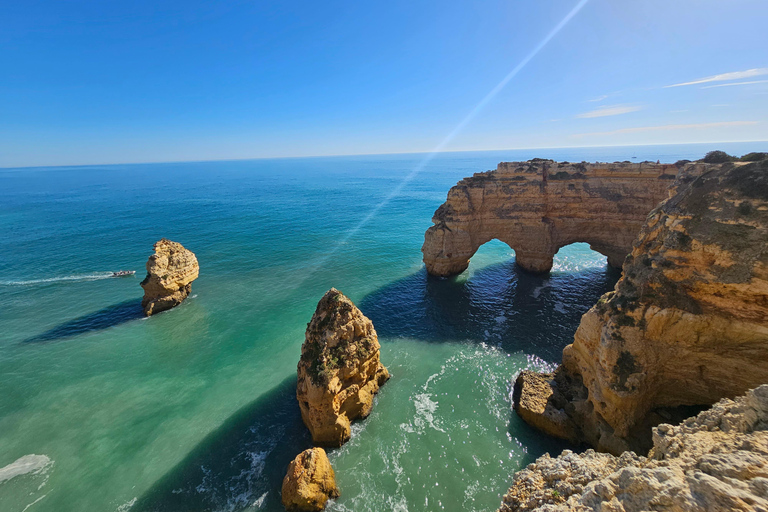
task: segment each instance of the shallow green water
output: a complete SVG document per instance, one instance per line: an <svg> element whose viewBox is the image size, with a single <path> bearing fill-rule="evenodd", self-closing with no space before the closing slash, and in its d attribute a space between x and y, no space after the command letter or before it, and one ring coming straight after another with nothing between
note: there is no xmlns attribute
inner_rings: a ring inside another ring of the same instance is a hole
<svg viewBox="0 0 768 512"><path fill-rule="evenodd" d="M700 156L710 147L661 147L456 154L435 158L389 202L381 204L423 158L419 155L12 170L0 170L0 416L0 511L124 511L280 510L279 487L289 460L311 443L295 402L295 372L304 330L318 300L331 285L345 292L373 321L382 342L382 359L393 375L380 394L372 416L355 426L352 442L330 454L343 495L330 510L487 510L496 508L513 472L545 451L559 451L563 446L533 432L510 411L510 378L523 367L546 368L557 362L584 312L618 277L600 256L579 244L562 249L550 277L537 277L517 272L510 249L497 241L483 246L464 275L446 281L425 276L419 248L433 212L457 179L494 167L498 161L540 156L571 160L677 159ZM153 242L165 235L196 252L202 269L191 296L181 307L148 319L141 318L139 281ZM138 270L136 278L108 279L108 273L121 269ZM360 224L380 204L375 216Z"/></svg>

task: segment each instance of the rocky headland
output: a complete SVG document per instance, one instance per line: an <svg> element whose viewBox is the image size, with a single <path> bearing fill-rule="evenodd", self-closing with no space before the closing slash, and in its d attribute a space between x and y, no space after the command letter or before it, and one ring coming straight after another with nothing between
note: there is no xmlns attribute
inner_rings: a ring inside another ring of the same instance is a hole
<svg viewBox="0 0 768 512"><path fill-rule="evenodd" d="M147 274L141 285L144 290L144 296L142 302L144 313L148 316L173 308L185 300L191 291L191 283L199 276L199 266L196 256L180 244L164 238L154 244L154 254L150 256L146 264Z"/></svg>
<svg viewBox="0 0 768 512"><path fill-rule="evenodd" d="M434 225L426 231L422 251L427 270L432 275L445 277L463 272L480 246L493 239L501 240L515 250L517 265L528 271L539 273L551 270L554 256L560 248L575 242L588 242L594 250L607 256L610 265L620 267L651 210L661 201L668 197L668 190L679 170L675 165L651 163L572 163L536 159L525 162L502 162L495 170L476 174L460 181L448 193L447 201L437 209L432 220ZM690 163L686 166L701 173L708 165L704 163Z"/></svg>
<svg viewBox="0 0 768 512"><path fill-rule="evenodd" d="M372 408L374 396L382 385L389 379L389 373L380 360L380 347L374 325L349 299L333 287L321 299L312 318L307 327L297 370L298 375L297 396L303 421L310 431L314 442L319 445L336 447L340 446L350 438L351 421L369 416Z"/></svg>
<svg viewBox="0 0 768 512"><path fill-rule="evenodd" d="M546 454L515 475L511 488L504 498L499 512L514 512L545 510L549 512L584 511L603 511L622 512L656 510L710 512L745 511L768 511L768 385L762 385L736 400L724 399L708 410L675 426L663 424L653 429L653 447L647 458L626 451L620 457L591 450L578 454L567 450L555 459Z"/></svg>
<svg viewBox="0 0 768 512"><path fill-rule="evenodd" d="M328 500L339 497L340 493L336 484L335 475L325 451L321 448L311 448L302 452L290 463L282 485L282 502L287 511L310 512L320 511L324 509Z"/></svg>
<svg viewBox="0 0 768 512"><path fill-rule="evenodd" d="M644 453L651 447L651 427L680 417L681 406L707 406L724 397L732 398L768 381L768 160L757 162L714 165L684 164L670 197L651 212L623 266L623 274L614 291L605 295L583 317L572 344L564 349L562 366L549 376L526 373L517 378L514 394L516 411L529 423L559 437L587 442L599 450L617 454L630 449Z"/></svg>

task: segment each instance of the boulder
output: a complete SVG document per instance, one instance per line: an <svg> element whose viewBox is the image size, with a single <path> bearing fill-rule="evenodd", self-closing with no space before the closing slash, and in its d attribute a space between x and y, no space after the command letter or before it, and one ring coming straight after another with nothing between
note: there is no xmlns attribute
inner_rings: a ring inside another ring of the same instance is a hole
<svg viewBox="0 0 768 512"><path fill-rule="evenodd" d="M300 454L290 463L282 485L282 502L288 512L311 512L320 511L324 509L328 500L339 497L340 493L336 485L335 474L325 451L321 448L309 448Z"/></svg>

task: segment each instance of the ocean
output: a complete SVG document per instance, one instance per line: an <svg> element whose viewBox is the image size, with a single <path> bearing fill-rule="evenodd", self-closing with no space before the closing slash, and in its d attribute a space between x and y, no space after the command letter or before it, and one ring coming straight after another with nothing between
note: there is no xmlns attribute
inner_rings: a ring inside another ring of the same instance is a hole
<svg viewBox="0 0 768 512"><path fill-rule="evenodd" d="M539 157L573 161L662 160L695 159L716 148L736 155L766 149L767 143L722 144L550 149L444 153L426 162L420 154L14 169L0 169L0 510L6 512L280 511L280 485L289 461L312 442L301 421L295 396L296 370L305 329L318 300L331 286L340 289L373 321L382 346L381 358L393 377L381 390L371 417L354 425L352 441L329 453L342 494L329 511L484 511L496 509L515 472L547 451L554 454L569 446L541 435L520 421L510 408L511 379L520 369L553 369L587 309L616 282L620 274L583 243L562 248L549 276L533 276L517 270L511 249L497 240L482 246L465 273L449 280L427 277L419 250L433 213L458 179L496 167L497 162ZM179 242L197 255L201 271L188 300L175 309L147 319L142 317L140 283L153 243L163 237ZM111 271L137 270L133 277L110 278Z"/></svg>

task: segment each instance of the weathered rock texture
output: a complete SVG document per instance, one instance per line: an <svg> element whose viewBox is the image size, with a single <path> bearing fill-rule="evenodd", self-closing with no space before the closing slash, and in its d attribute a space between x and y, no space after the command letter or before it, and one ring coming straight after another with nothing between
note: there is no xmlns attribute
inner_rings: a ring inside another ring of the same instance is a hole
<svg viewBox="0 0 768 512"><path fill-rule="evenodd" d="M372 409L374 395L390 375L380 361L380 346L372 323L349 299L333 287L321 299L307 328L298 369L297 395L303 420L309 429L315 443L327 446L340 446L350 438L350 422L355 419L368 417Z"/></svg>
<svg viewBox="0 0 768 512"><path fill-rule="evenodd" d="M768 160L747 164L726 164L707 167L699 177L692 166L684 168L674 196L652 211L623 267L623 276L614 289L584 315L572 344L564 349L562 372L568 375L570 386L559 385L551 375L531 380L540 388L549 385L548 397L522 380L516 394L528 403L547 401L552 407L525 407L524 419L535 425L561 412L571 417L580 430L564 437L584 439L600 450L618 453L627 449L644 450L643 432L649 442L650 427L663 421L670 408L689 405L709 405L724 397L734 397L768 380ZM574 425L561 421L560 426Z"/></svg>
<svg viewBox="0 0 768 512"><path fill-rule="evenodd" d="M191 290L191 284L199 275L199 265L194 253L186 249L180 244L164 238L154 244L155 253L150 256L146 265L148 276L140 283L145 292L142 302L142 306L146 315L149 316L173 308L182 302L189 294Z"/></svg>
<svg viewBox="0 0 768 512"><path fill-rule="evenodd" d="M328 499L339 497L340 493L336 484L335 474L325 451L321 448L310 448L301 453L290 463L282 485L282 502L287 511L311 512L324 510Z"/></svg>
<svg viewBox="0 0 768 512"><path fill-rule="evenodd" d="M446 276L462 273L479 247L493 239L499 239L514 249L518 266L532 272L546 272L551 269L554 256L560 248L575 242L588 242L593 249L607 256L609 264L620 268L648 214L658 203L668 197L667 190L679 170L673 165L646 163L614 163L574 164L549 160L536 159L526 162L500 163L496 170L477 174L461 181L449 191L447 201L436 210L433 219L434 225L427 230L422 251L427 270L431 275Z"/></svg>
<svg viewBox="0 0 768 512"><path fill-rule="evenodd" d="M656 510L701 512L768 511L768 385L763 385L734 401L725 398L712 408L674 427L665 424L653 429L653 448L647 459L627 451L619 457L590 450L582 454L565 451L555 459L546 454L515 475L511 488L504 497L500 512L543 510L550 512L571 511L602 511L623 512Z"/></svg>

